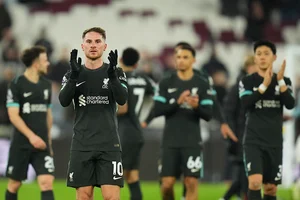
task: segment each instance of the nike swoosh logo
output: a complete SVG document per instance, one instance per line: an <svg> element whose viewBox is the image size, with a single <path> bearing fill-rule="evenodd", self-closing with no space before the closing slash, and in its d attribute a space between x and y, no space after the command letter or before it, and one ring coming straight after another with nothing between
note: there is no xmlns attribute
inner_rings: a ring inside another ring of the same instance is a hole
<svg viewBox="0 0 300 200"><path fill-rule="evenodd" d="M123 178L121 177L115 177L114 175L113 180L117 180Z"/></svg>
<svg viewBox="0 0 300 200"><path fill-rule="evenodd" d="M87 81L82 81L84 82L76 83L76 87L80 86L81 85Z"/></svg>
<svg viewBox="0 0 300 200"><path fill-rule="evenodd" d="M253 91L257 91L259 89L257 87L253 87Z"/></svg>
<svg viewBox="0 0 300 200"><path fill-rule="evenodd" d="M33 92L30 92L22 94L25 96L23 97L28 97L33 94L31 93Z"/></svg>
<svg viewBox="0 0 300 200"><path fill-rule="evenodd" d="M201 169L191 169L191 172L194 173L200 170Z"/></svg>
<svg viewBox="0 0 300 200"><path fill-rule="evenodd" d="M168 91L168 93L172 93L178 90L176 89L178 88L169 88Z"/></svg>

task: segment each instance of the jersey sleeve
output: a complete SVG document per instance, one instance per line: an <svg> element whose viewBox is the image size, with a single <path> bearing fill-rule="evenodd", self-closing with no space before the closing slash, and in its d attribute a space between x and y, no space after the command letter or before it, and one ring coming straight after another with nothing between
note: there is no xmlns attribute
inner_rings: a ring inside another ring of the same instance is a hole
<svg viewBox="0 0 300 200"><path fill-rule="evenodd" d="M261 94L258 90L254 91L253 90L253 86L251 78L251 76L245 76L239 83L239 96L241 100L242 105L247 109L248 108L254 105L260 99L261 95Z"/></svg>
<svg viewBox="0 0 300 200"><path fill-rule="evenodd" d="M122 68L117 68L117 75L120 82L123 87L126 88L127 91L128 86L126 74L123 72Z"/></svg>
<svg viewBox="0 0 300 200"><path fill-rule="evenodd" d="M17 84L15 78L9 85L8 87L7 96L6 106L7 108L10 107L20 107L19 91L18 90Z"/></svg>
<svg viewBox="0 0 300 200"><path fill-rule="evenodd" d="M199 117L207 121L208 121L212 118L213 112L213 106L214 104L213 97L210 92L210 85L205 82L203 82L202 86L203 88L199 94L199 105L196 111L198 113Z"/></svg>
<svg viewBox="0 0 300 200"><path fill-rule="evenodd" d="M49 83L49 98L47 104L48 104L48 108L52 108L52 90L51 83Z"/></svg>
<svg viewBox="0 0 300 200"><path fill-rule="evenodd" d="M281 93L281 102L287 109L291 109L294 108L295 104L295 99L293 95L292 84L290 79L288 78L284 78L286 84L288 89L285 92Z"/></svg>
<svg viewBox="0 0 300 200"><path fill-rule="evenodd" d="M146 89L145 93L148 95L154 95L156 88L157 87L155 82L150 78L145 76L144 79L145 77L146 83Z"/></svg>
<svg viewBox="0 0 300 200"><path fill-rule="evenodd" d="M125 74L122 69L123 68L117 68L117 78L109 81L110 83L112 92L115 100L119 105L123 105L126 103L128 96L128 92L127 79Z"/></svg>
<svg viewBox="0 0 300 200"><path fill-rule="evenodd" d="M164 115L170 115L174 113L177 109L179 106L176 101L172 102L169 101L169 96L167 90L167 82L168 81L164 80L160 82L160 83L153 98L154 100L154 107L152 112L152 117L156 117Z"/></svg>
<svg viewBox="0 0 300 200"><path fill-rule="evenodd" d="M238 108L239 95L238 88L238 83L236 83L236 84L232 86L227 94L224 99L224 105L226 105L224 108L224 112L226 119L226 120L231 128L234 129L235 129L236 125L236 112Z"/></svg>
<svg viewBox="0 0 300 200"><path fill-rule="evenodd" d="M74 80L70 78L71 74L71 71L68 71L64 76L62 80L62 86L59 95L59 100L62 106L65 107L69 106L75 94L76 84L76 80Z"/></svg>

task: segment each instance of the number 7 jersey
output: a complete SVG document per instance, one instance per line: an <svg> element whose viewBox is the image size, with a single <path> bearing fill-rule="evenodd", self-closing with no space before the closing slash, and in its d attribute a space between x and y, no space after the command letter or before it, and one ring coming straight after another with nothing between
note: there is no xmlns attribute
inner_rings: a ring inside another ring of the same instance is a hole
<svg viewBox="0 0 300 200"><path fill-rule="evenodd" d="M122 143L138 143L143 142L142 131L140 124L139 118L142 106L144 102L145 96L154 95L155 83L149 78L143 75L140 75L133 71L129 72L125 72L127 77L128 89L128 102L127 100L128 109L127 113L122 115L118 116L119 126L119 132Z"/></svg>

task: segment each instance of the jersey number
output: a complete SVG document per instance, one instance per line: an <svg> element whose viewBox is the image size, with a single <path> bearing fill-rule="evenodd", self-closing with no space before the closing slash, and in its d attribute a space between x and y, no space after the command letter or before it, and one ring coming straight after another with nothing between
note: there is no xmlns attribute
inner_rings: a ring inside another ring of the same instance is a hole
<svg viewBox="0 0 300 200"><path fill-rule="evenodd" d="M54 172L54 167L55 169L53 159L51 156L45 156L44 161L45 159L45 168L48 169L49 172Z"/></svg>
<svg viewBox="0 0 300 200"><path fill-rule="evenodd" d="M144 88L134 88L133 90L133 94L138 96L138 98L135 108L135 113L138 114L141 108L142 104L144 98L145 90Z"/></svg>
<svg viewBox="0 0 300 200"><path fill-rule="evenodd" d="M113 161L112 160L113 170L113 175L115 175L122 176L123 174L123 170L122 163L121 162Z"/></svg>

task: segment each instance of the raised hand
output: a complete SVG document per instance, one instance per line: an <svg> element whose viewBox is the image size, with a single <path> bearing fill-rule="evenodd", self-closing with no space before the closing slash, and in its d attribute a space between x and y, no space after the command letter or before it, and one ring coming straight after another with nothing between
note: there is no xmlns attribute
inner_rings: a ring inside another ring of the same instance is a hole
<svg viewBox="0 0 300 200"><path fill-rule="evenodd" d="M198 95L194 96L189 96L185 98L185 102L193 108L197 108L199 105L199 99Z"/></svg>
<svg viewBox="0 0 300 200"><path fill-rule="evenodd" d="M286 60L284 60L278 73L277 74L277 80L282 80L284 78L284 74L286 66Z"/></svg>
<svg viewBox="0 0 300 200"><path fill-rule="evenodd" d="M78 49L77 51L77 49L73 49L70 54L70 61L71 75L71 79L77 79L80 73L81 69L81 63L82 61L80 57L79 56L77 60Z"/></svg>
<svg viewBox="0 0 300 200"><path fill-rule="evenodd" d="M117 77L116 72L118 60L118 54L117 50L113 51L110 51L108 58L109 62L110 60L109 66L107 70L108 77L111 79L113 79Z"/></svg>
<svg viewBox="0 0 300 200"><path fill-rule="evenodd" d="M264 78L263 84L267 87L269 86L272 80L273 70L272 64L271 67L270 65L266 71Z"/></svg>
<svg viewBox="0 0 300 200"><path fill-rule="evenodd" d="M179 104L179 105L183 103L184 101L185 103L186 97L188 97L190 94L190 90L185 90L185 91L181 93L181 94L177 100L177 104Z"/></svg>

